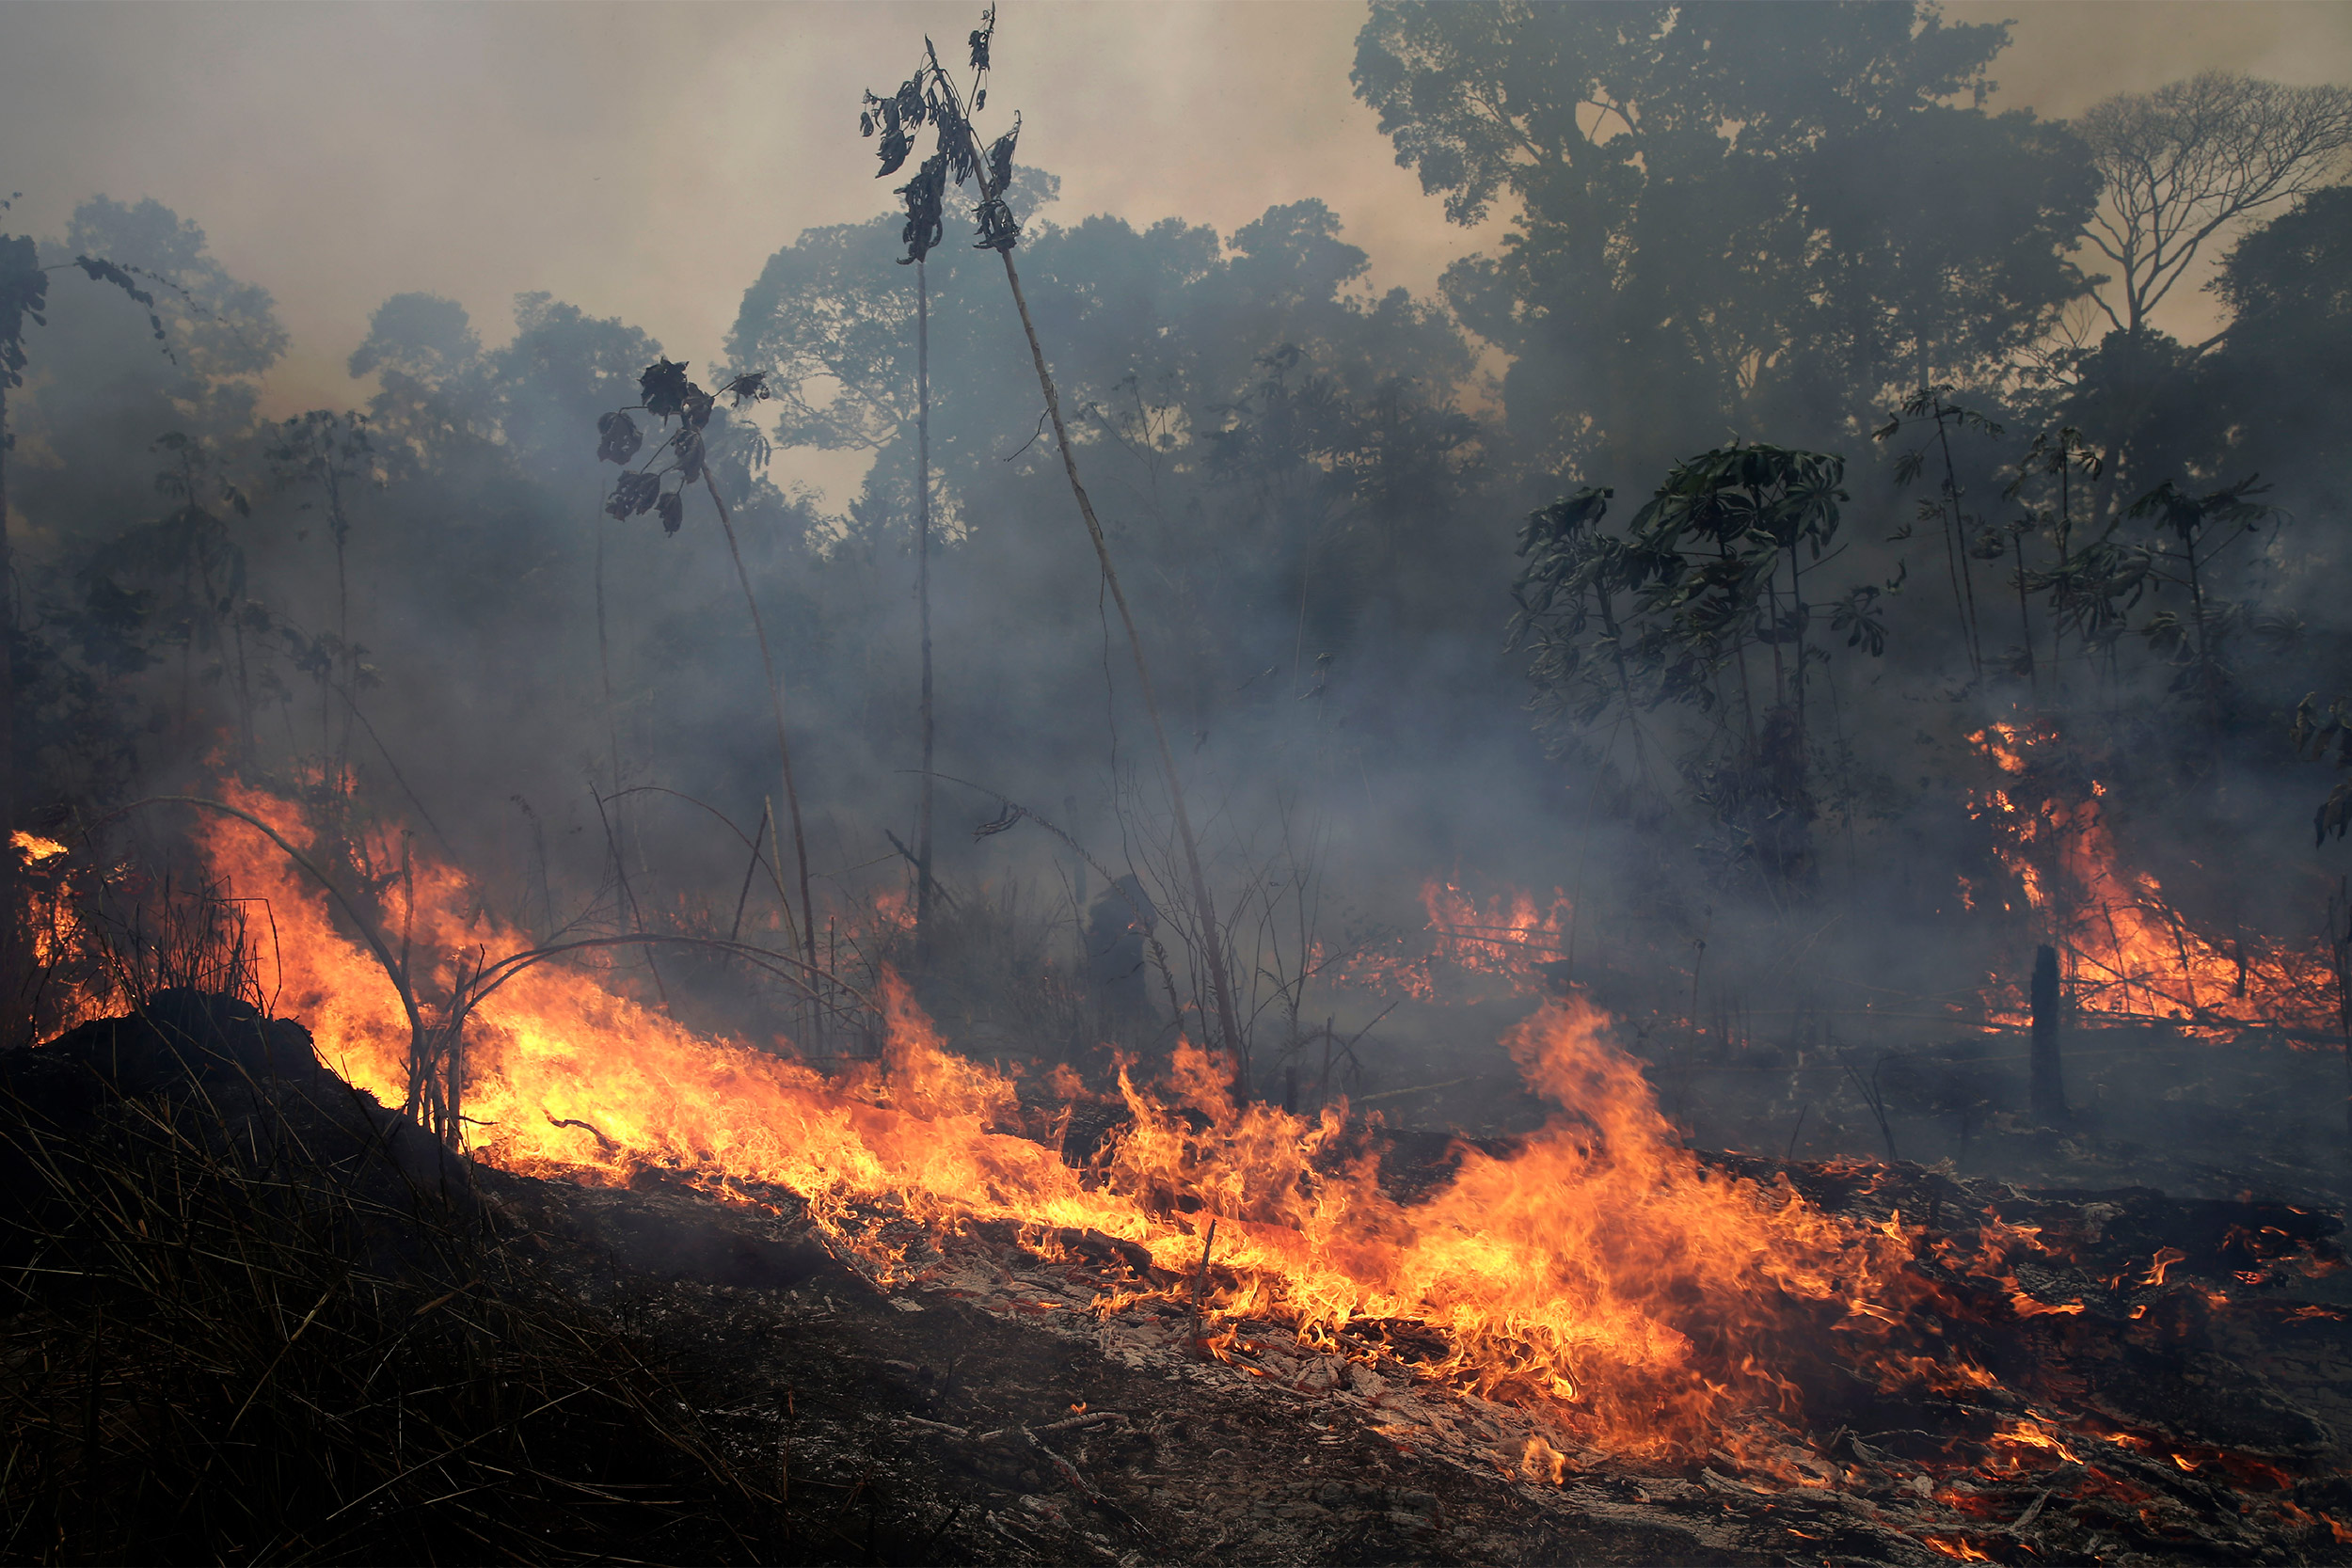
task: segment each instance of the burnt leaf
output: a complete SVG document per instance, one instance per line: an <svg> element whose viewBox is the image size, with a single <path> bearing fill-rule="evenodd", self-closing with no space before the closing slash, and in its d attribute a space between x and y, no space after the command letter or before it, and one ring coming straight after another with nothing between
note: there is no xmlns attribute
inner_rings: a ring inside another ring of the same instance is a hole
<svg viewBox="0 0 2352 1568"><path fill-rule="evenodd" d="M599 460L625 466L642 447L642 436L633 420L625 412L613 411L600 417L597 427L599 440L597 454Z"/></svg>
<svg viewBox="0 0 2352 1568"><path fill-rule="evenodd" d="M766 401L772 395L766 384L766 372L746 372L733 377L720 388L720 395L730 397L733 406L740 408L747 402Z"/></svg>
<svg viewBox="0 0 2352 1568"><path fill-rule="evenodd" d="M1009 189L1012 175L1012 162L1016 144L1021 129L1021 119L1017 111L1014 126L992 143L989 152L989 182L991 194L1000 198Z"/></svg>
<svg viewBox="0 0 2352 1568"><path fill-rule="evenodd" d="M641 400L647 412L660 419L685 416L690 397L703 395L687 375L687 364L660 358L643 372L640 378Z"/></svg>
<svg viewBox="0 0 2352 1568"><path fill-rule="evenodd" d="M925 161L916 176L895 193L903 198L907 214L901 236L908 253L900 259L900 265L921 261L944 237L943 205L949 156L943 150Z"/></svg>
<svg viewBox="0 0 2352 1568"><path fill-rule="evenodd" d="M971 32L968 39L971 67L975 71L985 72L990 69L990 48L996 19L996 8L993 3L983 11L980 26Z"/></svg>
<svg viewBox="0 0 2352 1568"><path fill-rule="evenodd" d="M665 535L675 535L682 526L683 498L682 491L673 491L660 495L657 509Z"/></svg>
<svg viewBox="0 0 2352 1568"><path fill-rule="evenodd" d="M654 506L660 493L660 482L656 476L644 473L623 473L616 482L606 510L608 514L617 519L642 515Z"/></svg>
<svg viewBox="0 0 2352 1568"><path fill-rule="evenodd" d="M978 233L974 247L1009 251L1018 243L1019 230L1008 205L1000 198L991 198L983 203L977 214Z"/></svg>

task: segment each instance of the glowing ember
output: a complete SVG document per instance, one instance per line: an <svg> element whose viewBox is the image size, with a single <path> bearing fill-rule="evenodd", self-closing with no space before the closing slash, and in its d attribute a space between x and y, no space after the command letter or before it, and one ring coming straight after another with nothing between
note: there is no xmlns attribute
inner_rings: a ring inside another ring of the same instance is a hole
<svg viewBox="0 0 2352 1568"><path fill-rule="evenodd" d="M1782 1370L1833 1343L1867 1361L1929 1289L1908 1263L1914 1232L1828 1216L1788 1188L1725 1177L1679 1146L1635 1063L1605 1039L1609 1021L1579 998L1549 1004L1505 1042L1531 1085L1565 1109L1509 1158L1465 1148L1452 1182L1411 1207L1383 1194L1370 1155L1346 1156L1344 1106L1310 1120L1230 1099L1231 1066L1185 1045L1166 1086L1120 1083L1132 1120L1082 1172L1025 1136L1010 1080L946 1050L902 985L885 982L882 1058L836 1080L738 1042L707 1039L603 986L593 973L549 963L527 970L484 1003L467 1030L465 1106L483 1157L508 1169L613 1182L644 1166L789 1189L834 1237L885 1279L905 1275L904 1249L876 1241L862 1214L880 1209L928 1224L944 1236L975 1220L1089 1228L1142 1244L1180 1297L1202 1261L1198 1227L1218 1218L1205 1314L1212 1341L1241 1318L1279 1321L1321 1344L1360 1318L1417 1325L1449 1348L1425 1370L1470 1391L1549 1410L1596 1442L1629 1453L1702 1449L1744 1414L1796 1416L1797 1390ZM394 1103L405 1096L408 1039L396 992L366 951L337 929L322 895L245 824L217 818L199 830L213 869L275 911L284 965L280 1010L310 1022L323 1056L354 1083ZM522 949L526 939L488 925L462 878L428 864L414 877L414 908L387 911L422 953ZM299 846L311 835L293 806L245 791L230 797Z"/></svg>
<svg viewBox="0 0 2352 1568"><path fill-rule="evenodd" d="M2168 900L2154 877L2122 868L2101 810L2105 788L2094 779L2079 788L2039 768L2037 748L2053 748L2057 733L2044 725L1993 723L1969 739L2001 773L2000 782L1970 794L1970 814L1997 827L1994 852L2016 883L2010 912L2029 912L2063 956L2072 1009L2096 1018L2169 1020L2208 1037L2259 1023L2332 1030L2331 974L2324 951L2293 951L2247 936L2222 938L2201 930ZM1988 1022L2021 1027L2029 1018L2025 998L2014 981L1996 981L1987 997ZM1986 902L1988 892L1963 879L1962 898L1972 911Z"/></svg>

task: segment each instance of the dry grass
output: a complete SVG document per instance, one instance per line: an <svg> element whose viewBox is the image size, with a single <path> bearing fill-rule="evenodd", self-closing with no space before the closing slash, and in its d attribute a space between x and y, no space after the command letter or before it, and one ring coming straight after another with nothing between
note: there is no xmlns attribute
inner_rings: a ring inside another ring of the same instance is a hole
<svg viewBox="0 0 2352 1568"><path fill-rule="evenodd" d="M765 1555L739 1533L770 1516L765 1501L733 1476L641 1346L611 1323L537 1280L469 1193L436 1193L400 1170L422 1137L354 1102L328 1080L306 1093L191 1079L162 1094L92 1089L69 1117L11 1093L0 1106L0 1166L14 1198L0 1220L0 1559L29 1561L704 1560Z"/></svg>

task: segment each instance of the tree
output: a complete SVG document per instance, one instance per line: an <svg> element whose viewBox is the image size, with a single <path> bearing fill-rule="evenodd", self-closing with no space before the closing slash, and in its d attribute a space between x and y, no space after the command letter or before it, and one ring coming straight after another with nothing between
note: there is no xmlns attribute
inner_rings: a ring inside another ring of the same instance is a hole
<svg viewBox="0 0 2352 1568"><path fill-rule="evenodd" d="M1006 198L1012 178L1020 122L985 147L964 110L965 100L927 40L924 63L890 101L880 151L885 175L902 166L910 150L905 126L930 120L936 130L938 152L961 189L968 181L978 183L976 247L997 251L1025 339L1069 487L1094 551L1101 577L1124 630L1141 697L1152 727L1184 865L1221 1040L1246 1086L1248 1065L1247 1047L1232 1001L1224 943L1141 637L1090 498L1083 483L1058 395L1012 255L1021 229ZM994 19L993 5L970 38L973 109L983 107Z"/></svg>
<svg viewBox="0 0 2352 1568"><path fill-rule="evenodd" d="M1726 756L1709 755L1727 725L1701 737L1679 762L1696 798L1737 840L1736 848L1774 896L1803 889L1814 877L1808 667L1828 657L1809 638L1816 610L1829 610L1833 631L1876 657L1885 646L1875 585L1862 585L1831 601L1808 599L1804 573L1833 547L1846 500L1842 458L1769 446L1732 446L1680 462L1621 533L1602 530L1612 491L1590 487L1531 515L1523 528L1509 644L1529 648L1538 720L1556 751L1589 748L1606 769L1609 741L1591 748L1586 736L1600 729L1631 736L1635 797L1660 788L1642 726L1646 713L1673 706L1736 716L1739 733Z"/></svg>
<svg viewBox="0 0 2352 1568"><path fill-rule="evenodd" d="M2137 336L2147 329L2152 312L2183 278L2205 243L2251 215L2323 183L2352 141L2352 87L2327 86L2295 87L2225 71L2209 71L2145 93L2122 93L2093 105L2076 123L2105 182L2105 197L2085 237L2118 271L2094 296L2114 329Z"/></svg>
<svg viewBox="0 0 2352 1568"><path fill-rule="evenodd" d="M2312 492L2296 497L2297 510L2343 511L2344 497L2322 476L2342 474L2352 458L2352 389L2342 371L2352 359L2352 185L2310 192L2268 225L2245 234L2224 260L2211 287L2233 311L2225 339L2200 367L2193 392L2184 399L2182 437L2221 436L2229 468L2278 474L2283 487L2311 475ZM2225 452L2195 451L2209 466L2222 466Z"/></svg>
<svg viewBox="0 0 2352 1568"><path fill-rule="evenodd" d="M1843 428L1859 388L1908 386L1994 357L2080 285L2062 259L2093 194L2063 135L2023 116L1988 117L1944 101L1987 88L1986 69L2008 37L1998 25L1946 25L1930 6L1464 5L1380 0L1359 37L1354 85L1451 221L1472 225L1507 199L1513 227L1499 256L1455 263L1442 287L1470 327L1515 356L1504 388L1513 426L1550 467L1601 451L1621 469L1655 469L1696 434L1760 426L1827 433Z"/></svg>
<svg viewBox="0 0 2352 1568"><path fill-rule="evenodd" d="M19 788L16 751L16 675L12 655L18 633L13 610L15 570L8 527L8 460L15 443L8 427L8 392L21 387L29 359L24 345L24 326L46 325L49 273L72 265L93 281L115 288L146 309L153 339L164 343L167 334L152 293L141 287L124 267L112 261L80 253L69 263L41 264L38 246L29 237L0 234L0 988L12 987L19 978L17 851L12 842ZM0 199L0 212L11 202Z"/></svg>

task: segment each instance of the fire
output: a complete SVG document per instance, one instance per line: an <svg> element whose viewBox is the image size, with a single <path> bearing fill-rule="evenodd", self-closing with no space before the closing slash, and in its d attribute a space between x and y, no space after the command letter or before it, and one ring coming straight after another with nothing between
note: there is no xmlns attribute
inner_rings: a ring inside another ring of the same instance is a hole
<svg viewBox="0 0 2352 1568"><path fill-rule="evenodd" d="M2331 975L2322 950L2294 951L2245 935L2224 938L2200 929L2169 900L2155 877L2123 868L2103 813L2104 785L2062 777L2044 759L2057 754L2058 731L2044 723L1994 723L1968 737L2002 777L1970 796L1970 814L1996 825L1995 854L2017 883L2010 912L2029 913L2062 954L2072 1009L2096 1018L2172 1021L2208 1037L2259 1023L2332 1030ZM2023 992L2013 979L1996 982L1987 999L1988 1021L2019 1027L2029 1016ZM1989 895L1963 879L1963 901L1975 910Z"/></svg>
<svg viewBox="0 0 2352 1568"><path fill-rule="evenodd" d="M20 830L11 834L12 845L29 863L34 863L68 853L68 847L57 841Z"/></svg>
<svg viewBox="0 0 2352 1568"><path fill-rule="evenodd" d="M1549 989L1547 970L1567 957L1574 910L1565 894L1556 887L1548 905L1524 890L1514 889L1479 900L1450 880L1433 879L1424 883L1420 895L1428 920L1423 931L1427 952L1408 952L1402 939L1390 950L1360 953L1339 965L1340 977L1369 989L1426 1002L1438 1000L1446 971L1502 979L1516 995L1541 995Z"/></svg>
<svg viewBox="0 0 2352 1568"><path fill-rule="evenodd" d="M1679 1144L1634 1061L1607 1040L1609 1020L1578 996L1550 1002L1505 1041L1530 1085L1562 1109L1509 1157L1465 1148L1452 1183L1409 1206L1380 1190L1373 1154L1354 1151L1344 1105L1308 1118L1231 1099L1231 1064L1186 1045L1165 1085L1119 1081L1131 1121L1083 1171L1027 1136L1009 1078L947 1051L904 986L884 976L882 1057L835 1078L739 1041L705 1038L602 984L595 971L548 962L527 970L483 1003L466 1028L466 1124L480 1156L505 1168L583 1181L618 1181L645 1167L789 1190L843 1250L889 1281L917 1266L874 1235L874 1212L919 1220L943 1240L974 1221L1013 1221L1029 1234L1087 1227L1148 1248L1155 1290L1181 1301L1201 1283L1202 1338L1229 1338L1244 1315L1324 1345L1364 1318L1422 1325L1451 1349L1423 1371L1457 1387L1545 1411L1588 1442L1628 1453L1693 1452L1744 1417L1796 1416L1799 1391L1783 1370L1833 1343L1867 1361L1931 1289L1908 1264L1915 1233L1828 1216L1781 1180L1770 1187L1713 1171ZM280 1010L310 1022L324 1058L355 1084L397 1105L406 1095L408 1035L395 990L367 951L338 929L323 895L246 824L218 817L199 830L213 870L273 908L283 965ZM409 885L390 889L387 927L409 931L414 952L448 955L521 950L528 939L491 925L461 876L420 863ZM286 802L242 791L230 799L302 846L311 832ZM1203 1230L1215 1216L1215 1271L1203 1266Z"/></svg>

